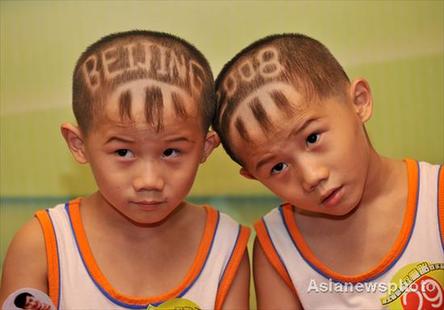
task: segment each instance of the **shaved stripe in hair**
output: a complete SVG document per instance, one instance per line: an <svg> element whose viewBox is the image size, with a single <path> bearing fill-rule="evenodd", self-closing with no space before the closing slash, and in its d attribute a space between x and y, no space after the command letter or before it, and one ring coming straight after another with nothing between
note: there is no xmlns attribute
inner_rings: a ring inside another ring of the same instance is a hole
<svg viewBox="0 0 444 310"><path fill-rule="evenodd" d="M242 139L248 142L250 141L250 139L245 127L245 125L243 121L239 116L238 118L236 118L234 125Z"/></svg>
<svg viewBox="0 0 444 310"><path fill-rule="evenodd" d="M293 107L288 100L288 99L282 91L278 90L273 90L270 94L270 96L273 101L278 109L284 112L288 118L289 117L292 116L295 112Z"/></svg>
<svg viewBox="0 0 444 310"><path fill-rule="evenodd" d="M172 93L171 91L171 98L176 115L182 118L185 118L187 115L184 102L182 96L177 93L173 91Z"/></svg>
<svg viewBox="0 0 444 310"><path fill-rule="evenodd" d="M145 116L148 123L156 127L158 131L163 128L163 109L164 107L163 96L161 88L156 86L146 87L145 108Z"/></svg>
<svg viewBox="0 0 444 310"><path fill-rule="evenodd" d="M255 118L264 132L267 132L272 126L272 124L267 114L260 101L256 96L249 104L251 111L252 111Z"/></svg>
<svg viewBox="0 0 444 310"><path fill-rule="evenodd" d="M121 93L119 99L119 111L121 119L132 119L131 110L131 104L132 98L130 90L126 90Z"/></svg>
<svg viewBox="0 0 444 310"><path fill-rule="evenodd" d="M112 95L114 90L125 84L136 80L155 81L179 88L192 97L190 102L184 100L185 104L197 105L203 131L207 131L215 113L215 99L213 77L209 64L201 52L188 42L180 38L170 34L160 32L136 30L114 33L100 39L88 47L77 60L73 76L72 92L73 108L77 122L82 130L87 133L91 127L95 114L103 113L103 108L107 97ZM170 93L162 87L164 104L169 104L171 100ZM132 93L132 100L135 101L135 93ZM151 118L151 114L147 113L147 117ZM120 98L116 96L117 104ZM146 108L147 112L152 108ZM144 88L140 89L145 92Z"/></svg>

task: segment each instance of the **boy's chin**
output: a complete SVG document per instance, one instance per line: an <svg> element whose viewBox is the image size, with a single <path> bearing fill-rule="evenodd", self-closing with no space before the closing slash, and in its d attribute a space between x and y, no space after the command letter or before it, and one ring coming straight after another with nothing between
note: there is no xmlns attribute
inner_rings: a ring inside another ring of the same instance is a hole
<svg viewBox="0 0 444 310"><path fill-rule="evenodd" d="M153 227L160 226L165 222L166 222L169 216L169 214L165 215L158 216L160 215L152 216L129 216L125 215L126 219L132 223L133 225L143 227Z"/></svg>
<svg viewBox="0 0 444 310"><path fill-rule="evenodd" d="M351 215L355 212L356 208L355 206L343 206L345 207L329 208L331 209L325 208L324 210L326 215L336 217L347 217Z"/></svg>
<svg viewBox="0 0 444 310"><path fill-rule="evenodd" d="M350 205L337 205L339 206L332 207L318 206L311 208L296 208L300 211L298 212L304 214L311 216L320 217L329 217L333 218L346 217L354 213L356 209L356 206ZM296 205L297 207L297 204L293 204Z"/></svg>

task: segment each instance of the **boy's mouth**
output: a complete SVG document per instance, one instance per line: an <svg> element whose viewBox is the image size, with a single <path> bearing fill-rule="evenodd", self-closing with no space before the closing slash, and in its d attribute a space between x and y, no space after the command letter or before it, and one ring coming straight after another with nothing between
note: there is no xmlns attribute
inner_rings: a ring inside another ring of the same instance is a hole
<svg viewBox="0 0 444 310"><path fill-rule="evenodd" d="M327 191L321 198L321 206L326 207L333 207L338 204L341 199L343 195L342 186L340 186Z"/></svg>
<svg viewBox="0 0 444 310"><path fill-rule="evenodd" d="M167 202L164 200L143 200L139 201L132 201L131 203L136 205L141 208L148 211L150 210L154 210L158 208L164 203Z"/></svg>

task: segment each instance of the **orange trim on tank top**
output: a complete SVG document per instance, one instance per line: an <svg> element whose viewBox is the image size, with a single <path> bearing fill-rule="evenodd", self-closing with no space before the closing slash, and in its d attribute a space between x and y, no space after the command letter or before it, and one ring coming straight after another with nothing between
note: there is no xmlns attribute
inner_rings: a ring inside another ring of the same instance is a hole
<svg viewBox="0 0 444 310"><path fill-rule="evenodd" d="M203 206L207 214L206 222L202 238L196 255L192 265L189 269L185 277L179 286L160 296L148 297L138 297L125 295L114 289L101 271L95 260L90 248L83 226L79 210L80 198L70 202L69 211L73 227L81 254L85 262L86 266L94 281L108 293L113 298L121 302L133 305L144 305L162 302L176 297L192 283L200 273L203 267L209 251L214 236L219 215L217 211L208 206Z"/></svg>
<svg viewBox="0 0 444 310"><path fill-rule="evenodd" d="M262 219L257 221L254 225L256 232L257 237L264 253L270 263L278 273L283 280L290 289L294 292L296 291L289 275L286 269L278 255L274 247L266 229L265 224Z"/></svg>
<svg viewBox="0 0 444 310"><path fill-rule="evenodd" d="M444 247L444 166L440 167L439 179L438 184L439 184L438 193L438 210L440 233L441 237L441 241Z"/></svg>
<svg viewBox="0 0 444 310"><path fill-rule="evenodd" d="M283 207L283 215L290 234L298 249L302 257L323 274L337 281L354 283L361 282L374 278L384 272L399 256L407 245L413 226L415 220L417 204L418 174L418 169L417 162L406 158L406 162L408 173L408 190L407 205L405 210L403 223L399 234L393 246L383 259L373 268L367 272L352 276L340 274L332 270L319 260L310 249L296 225L294 214L294 207L288 204Z"/></svg>
<svg viewBox="0 0 444 310"><path fill-rule="evenodd" d="M36 212L35 216L37 217L42 228L45 242L47 261L47 266L48 288L49 296L56 307L58 308L59 298L59 289L60 285L59 280L59 269L58 252L56 238L51 220L46 210L41 210Z"/></svg>
<svg viewBox="0 0 444 310"><path fill-rule="evenodd" d="M230 288L237 273L240 264L247 247L248 242L250 234L250 229L242 226L240 230L238 239L236 244L231 258L226 267L225 272L219 286L218 291L216 296L215 307L216 310L222 309L223 304Z"/></svg>

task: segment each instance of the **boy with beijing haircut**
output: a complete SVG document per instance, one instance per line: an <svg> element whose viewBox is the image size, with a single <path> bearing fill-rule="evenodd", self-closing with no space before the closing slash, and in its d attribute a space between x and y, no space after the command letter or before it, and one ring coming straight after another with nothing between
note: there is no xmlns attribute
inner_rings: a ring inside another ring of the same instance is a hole
<svg viewBox="0 0 444 310"><path fill-rule="evenodd" d="M191 188L199 165L204 162L219 142L217 134L208 130L215 111L215 100L213 79L209 63L195 47L183 40L169 34L146 31L130 31L107 36L90 46L81 56L75 68L73 78L73 108L79 126L66 123L61 126L61 131L74 158L81 164L89 163L96 181L98 190L90 196L73 200L40 212L18 232L11 244L4 264L1 293L1 301L13 291L25 287L36 288L48 294L57 308L66 309L144 309L161 305L166 308L237 309L248 309L249 279L249 264L246 249L249 230L209 206L196 206L184 200Z"/></svg>
<svg viewBox="0 0 444 310"><path fill-rule="evenodd" d="M266 215L255 224L257 235L254 248L253 265L258 309L346 309L363 309L417 307L421 304L443 309L444 270L443 232L444 222L444 170L439 166L407 159L403 161L383 157L374 150L367 135L364 124L372 114L372 97L368 81L360 78L351 82L339 63L320 42L300 34L283 34L266 37L248 46L227 63L216 80L218 108L213 126L218 133L226 152L241 166L240 173L244 177L257 180L286 202ZM420 289L414 292L412 284Z"/></svg>

